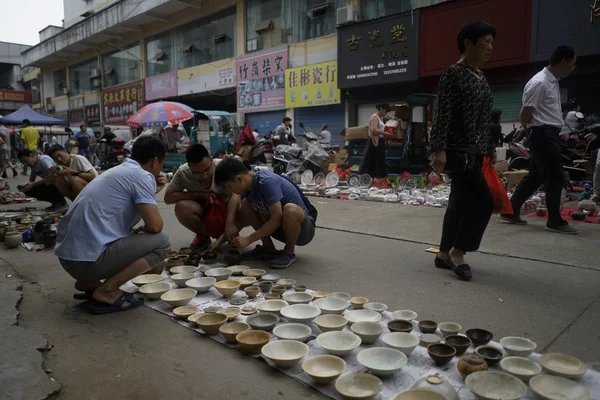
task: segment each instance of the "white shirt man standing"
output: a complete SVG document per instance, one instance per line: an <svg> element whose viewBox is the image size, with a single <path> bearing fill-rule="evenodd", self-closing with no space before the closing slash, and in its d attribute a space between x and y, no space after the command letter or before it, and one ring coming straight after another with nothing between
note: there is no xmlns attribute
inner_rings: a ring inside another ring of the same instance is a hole
<svg viewBox="0 0 600 400"><path fill-rule="evenodd" d="M530 147L531 151L529 173L518 186L511 199L514 215L501 214L501 219L510 223L522 225L527 223L520 218L520 210L525 201L544 183L546 191L546 202L548 210L548 221L545 229L552 232L567 234L577 234L576 230L563 220L560 213L561 195L564 184L564 176L561 159L560 138L559 134L564 124L562 116L559 79L567 77L575 68L577 59L574 49L568 46L559 46L553 53L550 64L532 78L525 87L523 95L523 106L520 116L523 127L531 128L530 137Z"/></svg>

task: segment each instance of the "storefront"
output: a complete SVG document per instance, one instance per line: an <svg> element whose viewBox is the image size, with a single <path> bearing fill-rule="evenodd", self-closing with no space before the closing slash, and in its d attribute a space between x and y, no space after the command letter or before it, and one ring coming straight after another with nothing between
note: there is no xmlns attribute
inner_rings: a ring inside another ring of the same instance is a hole
<svg viewBox="0 0 600 400"><path fill-rule="evenodd" d="M111 87L102 90L102 98L103 124L123 125L130 117L145 105L144 80Z"/></svg>
<svg viewBox="0 0 600 400"><path fill-rule="evenodd" d="M32 100L32 96L30 92L22 91L4 90L0 90L0 115L4 115L9 114L17 110L21 107L26 104L31 104Z"/></svg>
<svg viewBox="0 0 600 400"><path fill-rule="evenodd" d="M85 106L85 122L87 126L94 128L101 126L100 109L100 105L96 104L96 105Z"/></svg>
<svg viewBox="0 0 600 400"><path fill-rule="evenodd" d="M245 115L245 123L250 125L253 130L257 129L262 138L262 136L267 133L271 133L278 126L282 124L282 120L286 115L286 110L278 110L276 111L264 112L248 114Z"/></svg>

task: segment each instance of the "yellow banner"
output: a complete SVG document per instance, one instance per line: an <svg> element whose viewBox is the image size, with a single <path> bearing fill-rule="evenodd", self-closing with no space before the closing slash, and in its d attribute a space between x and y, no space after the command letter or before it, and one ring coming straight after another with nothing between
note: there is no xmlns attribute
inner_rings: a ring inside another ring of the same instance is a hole
<svg viewBox="0 0 600 400"><path fill-rule="evenodd" d="M340 91L337 86L337 61L332 61L296 68L289 68L285 70L285 108L295 108L339 104L341 101Z"/></svg>

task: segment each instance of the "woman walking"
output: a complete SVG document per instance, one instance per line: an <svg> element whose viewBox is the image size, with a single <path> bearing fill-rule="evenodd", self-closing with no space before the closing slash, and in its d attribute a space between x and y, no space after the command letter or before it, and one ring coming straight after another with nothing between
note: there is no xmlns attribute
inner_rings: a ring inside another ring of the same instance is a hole
<svg viewBox="0 0 600 400"><path fill-rule="evenodd" d="M363 155L359 169L359 174L367 174L376 179L382 179L387 178L387 173L384 136L387 134L384 132L385 126L382 120L389 112L391 109L388 103L376 104L377 111L370 116L368 123L368 134L369 138L366 149Z"/></svg>
<svg viewBox="0 0 600 400"><path fill-rule="evenodd" d="M477 251L492 213L493 203L491 193L482 172L482 164L485 155L489 156L492 164L496 161L495 144L490 131L491 113L493 102L492 92L480 68L490 57L496 32L494 26L482 21L471 21L464 24L458 35L457 41L461 57L459 61L446 69L441 78L438 90L438 105L435 113L431 134L432 167L436 173L447 172L451 179L451 192L443 224L440 251L435 260L435 266L444 269L451 269L461 279L467 281L472 278L471 269L465 260L465 253Z"/></svg>

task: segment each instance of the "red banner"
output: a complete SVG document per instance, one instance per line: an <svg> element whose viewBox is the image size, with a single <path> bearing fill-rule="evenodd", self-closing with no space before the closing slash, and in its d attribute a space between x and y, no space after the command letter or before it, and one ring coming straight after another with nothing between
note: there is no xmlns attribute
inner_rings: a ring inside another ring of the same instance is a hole
<svg viewBox="0 0 600 400"><path fill-rule="evenodd" d="M21 91L5 90L0 90L0 101L20 102L25 103L32 103L32 96L30 92Z"/></svg>
<svg viewBox="0 0 600 400"><path fill-rule="evenodd" d="M106 124L116 124L123 123L145 105L144 80L117 86L110 87L102 91L103 122Z"/></svg>

